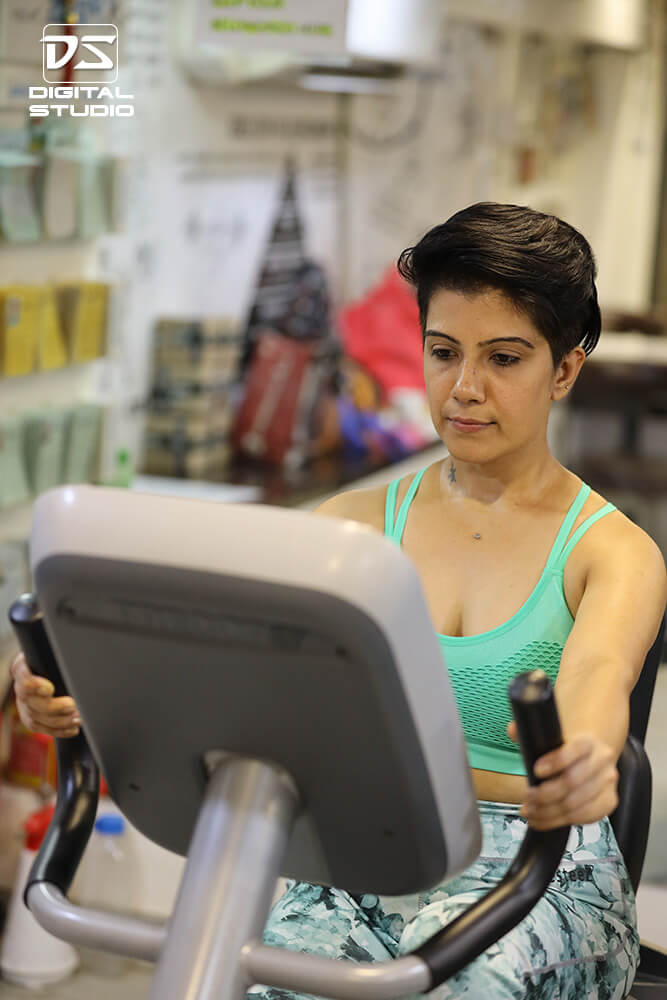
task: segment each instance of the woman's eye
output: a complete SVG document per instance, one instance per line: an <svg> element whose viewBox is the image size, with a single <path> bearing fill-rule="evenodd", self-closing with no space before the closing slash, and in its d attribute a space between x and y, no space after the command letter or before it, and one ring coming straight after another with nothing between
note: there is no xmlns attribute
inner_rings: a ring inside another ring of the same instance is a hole
<svg viewBox="0 0 667 1000"><path fill-rule="evenodd" d="M499 354L497 353L493 356L499 366L508 366L519 362L519 357L503 354Z"/></svg>
<svg viewBox="0 0 667 1000"><path fill-rule="evenodd" d="M432 351L432 356L440 360L448 360L452 357L453 353L451 350L443 348L434 348Z"/></svg>

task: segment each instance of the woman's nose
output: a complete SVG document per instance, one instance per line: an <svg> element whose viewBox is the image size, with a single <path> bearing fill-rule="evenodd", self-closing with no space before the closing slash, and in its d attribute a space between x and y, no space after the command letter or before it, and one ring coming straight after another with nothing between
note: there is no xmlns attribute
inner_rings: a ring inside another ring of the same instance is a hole
<svg viewBox="0 0 667 1000"><path fill-rule="evenodd" d="M473 401L482 400L484 393L482 381L482 377L473 364L469 363L465 363L461 365L453 390L453 394L455 398L463 401Z"/></svg>

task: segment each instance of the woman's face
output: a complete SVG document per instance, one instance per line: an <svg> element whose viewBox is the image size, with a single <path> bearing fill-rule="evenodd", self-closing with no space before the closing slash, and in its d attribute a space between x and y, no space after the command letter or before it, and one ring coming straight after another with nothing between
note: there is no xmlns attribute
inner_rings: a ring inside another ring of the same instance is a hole
<svg viewBox="0 0 667 1000"><path fill-rule="evenodd" d="M431 414L436 430L452 455L462 461L481 462L492 460L546 435L546 425L558 373L554 373L552 357L548 342L527 317L518 311L508 298L494 289L469 296L446 289L438 289L431 297L427 316L424 349L424 373Z"/></svg>

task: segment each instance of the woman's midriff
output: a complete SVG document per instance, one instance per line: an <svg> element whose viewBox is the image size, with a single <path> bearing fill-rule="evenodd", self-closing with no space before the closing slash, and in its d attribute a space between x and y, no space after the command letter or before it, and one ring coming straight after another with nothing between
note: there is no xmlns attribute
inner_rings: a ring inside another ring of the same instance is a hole
<svg viewBox="0 0 667 1000"><path fill-rule="evenodd" d="M511 775L488 771L472 769L472 774L477 800L513 803L522 803L528 786L526 777L517 775Z"/></svg>

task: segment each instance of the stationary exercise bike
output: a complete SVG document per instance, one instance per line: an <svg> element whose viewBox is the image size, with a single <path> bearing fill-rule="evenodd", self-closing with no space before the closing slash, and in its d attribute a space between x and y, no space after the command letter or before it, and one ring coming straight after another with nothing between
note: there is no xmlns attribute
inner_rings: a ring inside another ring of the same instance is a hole
<svg viewBox="0 0 667 1000"><path fill-rule="evenodd" d="M480 824L458 715L416 571L401 550L362 525L261 506L223 505L83 486L50 490L36 502L31 549L35 593L17 600L10 615L29 664L75 698L84 723L78 738L57 741L59 780L56 813L28 881L25 901L44 928L69 941L156 962L151 1000L239 1000L251 984L259 983L345 1000L377 1000L427 992L465 966L524 918L544 893L562 857L570 828L539 833L530 828L502 883L409 956L378 964L339 961L267 947L260 941L278 876L344 887L353 893L408 894L442 883L471 864L480 850ZM65 898L94 823L100 765L119 808L143 834L188 858L173 914L166 925L74 906ZM560 731L551 686L540 670L518 677L510 693L528 773L539 755L559 745Z"/></svg>

